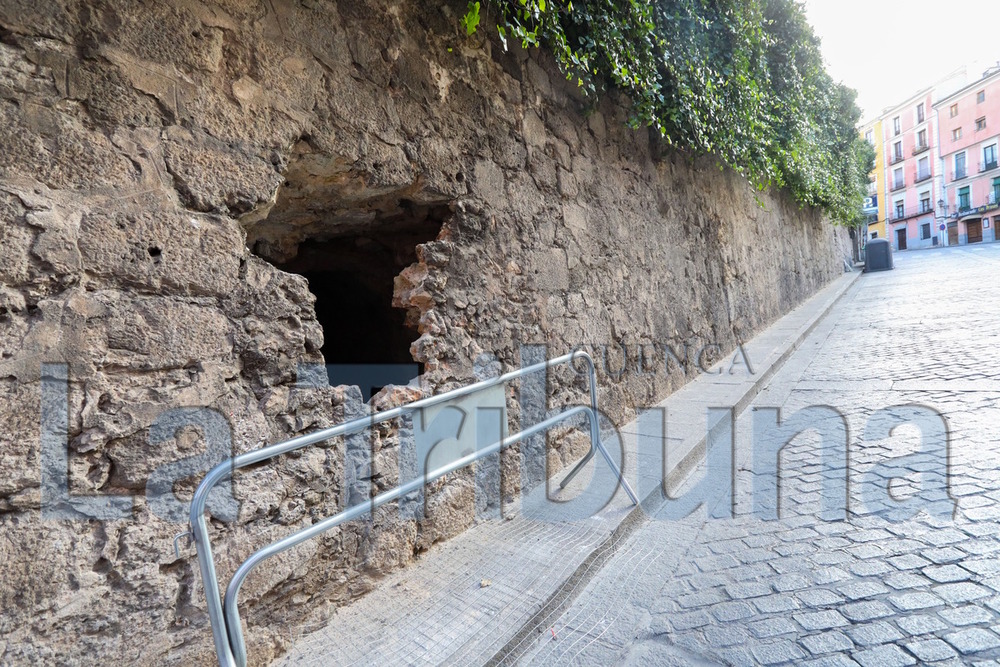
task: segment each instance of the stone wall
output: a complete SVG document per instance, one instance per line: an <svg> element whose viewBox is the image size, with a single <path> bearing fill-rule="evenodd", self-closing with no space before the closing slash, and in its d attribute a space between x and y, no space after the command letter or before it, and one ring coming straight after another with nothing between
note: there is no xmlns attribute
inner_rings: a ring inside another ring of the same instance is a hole
<svg viewBox="0 0 1000 667"><path fill-rule="evenodd" d="M547 344L552 356L578 345L610 346L613 367L643 344L656 374L601 373L602 408L618 423L683 384L694 368L664 370L663 346L718 344L729 351L840 273L848 245L818 211L802 210L781 193L758 195L729 170L666 150L625 126L626 112L611 99L594 107L566 85L543 53L501 50L481 35L467 39L458 29L459 2L179 0L165 2L0 0L0 424L0 664L211 664L214 656L196 561L190 548L175 557L171 538L186 528L147 500L150 475L183 460L193 475L175 489L186 500L208 466L208 426L156 431L170 409L207 407L222 417L238 453L361 413L357 391L348 387L302 389L299 366L343 354L350 317L320 326L307 279L275 267L359 276L359 291L384 299L385 323L400 315L392 341L424 366L424 391L470 381L487 358L505 370L519 366L521 345ZM243 588L252 663L264 663L282 647L312 608L341 604L367 591L378 577L473 522L473 483L463 473L429 493L427 519L405 522L389 507L282 556ZM372 471L350 458L339 440L237 476L232 491L239 504L235 522L212 521L222 578L256 547L366 495L370 476L378 489L393 485L399 432L390 425L374 434ZM66 364L68 395L48 395L52 408L68 405L68 424L59 437L69 458L46 479L67 475L70 493L89 502L42 502L42 364ZM503 461L505 498L516 495L518 454L512 451ZM374 397L378 407L418 396L415 388L395 388Z"/></svg>

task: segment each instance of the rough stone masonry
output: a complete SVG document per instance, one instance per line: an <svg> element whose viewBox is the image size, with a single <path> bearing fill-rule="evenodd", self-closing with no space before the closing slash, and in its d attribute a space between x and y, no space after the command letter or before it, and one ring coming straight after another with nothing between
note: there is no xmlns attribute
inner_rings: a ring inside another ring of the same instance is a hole
<svg viewBox="0 0 1000 667"><path fill-rule="evenodd" d="M151 474L175 462L201 460L206 434L194 426L154 439L150 429L169 410L207 408L222 416L238 453L359 415L360 395L350 386L302 389L300 364L353 359L354 346L396 350L383 361L421 363L423 392L471 381L484 358L506 371L519 366L521 345L545 344L553 357L581 344L616 349L713 342L728 351L840 273L847 244L819 212L801 209L782 193L756 195L740 177L707 159L688 159L625 127L627 111L612 98L595 105L566 84L543 52L510 50L459 32L460 1L182 0L154 1L0 0L0 622L0 664L212 664L214 656L196 561L189 549L175 557L171 538L185 526L152 512L145 495ZM241 598L252 662L265 663L317 607L329 610L366 592L378 577L472 523L474 501L470 474L460 474L430 490L425 520L402 520L389 508L285 554L249 580ZM211 520L223 579L255 548L395 482L399 430L390 425L373 433L371 470L360 472L337 441L237 475L232 489L239 508L234 521ZM42 364L66 364L65 474L72 496L119 498L123 516L104 519L42 514ZM693 369L661 367L654 375L601 374L602 408L617 421L682 385ZM378 408L413 399L420 389L387 387L372 400ZM518 451L503 457L504 498L518 492ZM581 448L556 441L551 463L565 465ZM201 474L175 485L178 497L188 499Z"/></svg>

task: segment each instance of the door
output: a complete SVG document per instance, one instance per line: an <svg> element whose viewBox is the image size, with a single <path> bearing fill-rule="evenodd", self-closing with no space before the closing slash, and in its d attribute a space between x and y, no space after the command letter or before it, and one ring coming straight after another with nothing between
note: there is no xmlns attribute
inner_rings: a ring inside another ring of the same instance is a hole
<svg viewBox="0 0 1000 667"><path fill-rule="evenodd" d="M966 223L967 225L968 243L977 243L982 242L982 221L977 219L978 220L971 220Z"/></svg>
<svg viewBox="0 0 1000 667"><path fill-rule="evenodd" d="M906 239L907 229L904 227L896 230L897 244L898 250L907 250Z"/></svg>
<svg viewBox="0 0 1000 667"><path fill-rule="evenodd" d="M950 222L948 225L948 246L955 246L959 244L958 222Z"/></svg>

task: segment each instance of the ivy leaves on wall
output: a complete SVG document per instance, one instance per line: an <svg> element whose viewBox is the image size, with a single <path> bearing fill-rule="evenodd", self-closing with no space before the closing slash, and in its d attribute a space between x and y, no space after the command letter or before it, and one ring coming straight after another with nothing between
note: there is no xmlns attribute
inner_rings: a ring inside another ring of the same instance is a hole
<svg viewBox="0 0 1000 667"><path fill-rule="evenodd" d="M629 125L654 127L669 144L697 153L711 153L745 176L756 188L787 188L801 204L825 208L837 222L852 223L860 210L870 170L869 154L855 127L860 117L854 91L834 81L824 68L818 41L797 0L491 0L498 10L497 31L504 47L512 39L526 48L545 44L554 54L565 76L593 96L615 87L627 93L633 102ZM470 35L478 29L481 3L470 2L462 23Z"/></svg>

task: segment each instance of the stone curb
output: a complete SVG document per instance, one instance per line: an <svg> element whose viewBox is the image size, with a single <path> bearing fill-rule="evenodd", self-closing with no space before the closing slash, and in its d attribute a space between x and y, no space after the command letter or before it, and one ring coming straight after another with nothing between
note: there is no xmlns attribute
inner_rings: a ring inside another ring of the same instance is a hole
<svg viewBox="0 0 1000 667"><path fill-rule="evenodd" d="M390 664L479 664L504 665L517 663L580 595L637 530L646 525L663 499L660 489L662 476L637 464L638 429L635 421L618 430L627 475L647 497L639 508L633 507L620 487L605 508L585 520L556 525L521 515L517 509L503 521L484 522L444 543L429 559L389 575L371 594L338 611L336 624L325 622L318 628L290 640L289 652L276 662L284 667L315 664L319 655L338 655L346 662ZM668 464L676 460L667 481L683 477L695 468L704 444L706 431L705 407L722 405L743 411L836 303L861 276L856 272L840 277L743 345L753 368L737 374L727 373L731 357L691 380L659 404L668 410ZM566 491L568 500L575 492L594 493L582 473Z"/></svg>
<svg viewBox="0 0 1000 667"><path fill-rule="evenodd" d="M531 649L534 638L545 631L569 606L627 538L649 520L647 513L663 498L657 489L641 499L641 503L626 514L612 533L594 549L574 571L562 581L541 607L486 664L492 666L516 664L519 658ZM737 416L744 411L803 342L863 274L856 270L837 279L763 331L743 347L748 349L760 338L778 328L790 318L803 320L790 328L791 333L766 357L766 365L756 372L752 381L732 384L734 388L726 398L736 398L731 404ZM690 434L676 449L684 452L668 474L668 486L676 488L693 472L704 455L707 429L689 429ZM704 393L705 385L714 386L711 374L694 379L660 404L669 410L671 402L677 402L678 395ZM708 401L691 396L682 396L691 405L705 406L722 397L711 396ZM620 430L624 434L636 435L637 431L634 421ZM713 371L729 364L726 359L709 370Z"/></svg>
<svg viewBox="0 0 1000 667"><path fill-rule="evenodd" d="M756 373L754 381L735 385L733 392L726 392L725 399L717 405L732 406L737 416L744 411L767 385L771 379L832 309L864 273L858 271L842 276L784 316L743 346L751 351L755 341L781 325L784 321L805 311L814 311L781 343L767 356L765 366ZM674 449L681 459L669 469L668 484L676 489L693 471L705 454L705 429L694 430L694 437L686 438L683 445ZM710 401L700 400L697 395L703 388L697 384L711 375L693 380L659 405L670 408L682 394L691 393L695 394L691 403L703 409ZM720 370L729 363L724 360L710 370ZM622 432L631 432L630 425L624 428ZM754 354L749 354L752 362Z"/></svg>

